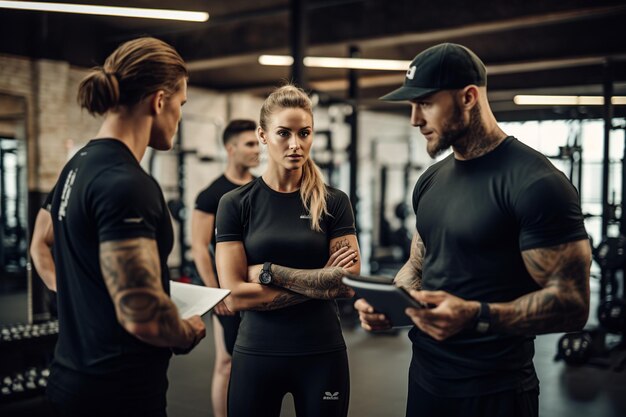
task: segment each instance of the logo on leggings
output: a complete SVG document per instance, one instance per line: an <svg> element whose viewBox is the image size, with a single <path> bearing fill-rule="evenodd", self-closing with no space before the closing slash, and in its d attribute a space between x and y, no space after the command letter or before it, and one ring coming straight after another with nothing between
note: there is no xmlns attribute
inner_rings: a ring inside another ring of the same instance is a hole
<svg viewBox="0 0 626 417"><path fill-rule="evenodd" d="M329 392L325 392L325 395L323 396L323 400L339 400L339 392L335 392L333 393Z"/></svg>

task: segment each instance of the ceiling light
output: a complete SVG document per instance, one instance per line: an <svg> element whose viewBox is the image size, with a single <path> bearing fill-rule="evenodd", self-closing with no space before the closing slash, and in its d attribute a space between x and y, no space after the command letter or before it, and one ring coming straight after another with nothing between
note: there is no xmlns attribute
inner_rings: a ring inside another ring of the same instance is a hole
<svg viewBox="0 0 626 417"><path fill-rule="evenodd" d="M399 60L375 59L349 58L323 57L305 57L303 60L304 65L308 67L336 68L357 69L385 70L398 71L407 71L411 61Z"/></svg>
<svg viewBox="0 0 626 417"><path fill-rule="evenodd" d="M291 66L294 60L292 56L276 55L262 55L258 57L258 61L261 65L276 66Z"/></svg>
<svg viewBox="0 0 626 417"><path fill-rule="evenodd" d="M399 60L375 59L349 58L325 57L304 57L303 62L304 66L308 67L329 68L356 69L384 70L395 71L406 71L411 61ZM293 65L293 57L284 55L262 55L258 58L258 62L263 65L288 66Z"/></svg>
<svg viewBox="0 0 626 417"><path fill-rule="evenodd" d="M514 103L518 105L561 105L565 106L570 105L588 105L586 106L600 105L604 104L604 96L563 96L541 95L516 95L513 99ZM610 102L614 105L626 105L626 96L613 96Z"/></svg>
<svg viewBox="0 0 626 417"><path fill-rule="evenodd" d="M200 22L206 22L209 18L209 14L205 12L200 12L160 9L154 9L123 7L116 7L78 4L56 3L33 2L19 1L0 1L0 8L54 12L85 14L128 17L187 21Z"/></svg>

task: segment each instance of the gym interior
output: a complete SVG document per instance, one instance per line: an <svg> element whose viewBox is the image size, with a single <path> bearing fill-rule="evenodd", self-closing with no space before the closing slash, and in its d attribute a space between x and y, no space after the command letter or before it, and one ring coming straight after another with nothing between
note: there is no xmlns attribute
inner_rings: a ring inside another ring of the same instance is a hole
<svg viewBox="0 0 626 417"><path fill-rule="evenodd" d="M174 281L202 285L191 252L191 214L197 194L224 171L227 160L220 136L230 119L258 119L262 103L274 88L289 79L309 92L314 105L315 139L310 155L323 172L325 182L347 193L352 204L361 254L361 274L393 276L408 259L416 220L412 205L413 186L430 165L448 156L429 157L421 131L410 124L411 107L407 102L389 103L378 98L402 85L410 60L425 48L447 41L470 47L485 63L489 79L487 90L492 111L503 130L546 156L576 187L592 247L590 315L583 331L536 336L534 363L540 382L539 415L551 417L626 416L626 302L625 298L626 240L625 196L626 192L626 5L622 0L505 2L445 0L437 2L354 0L150 0L68 0L64 3L193 11L209 14L196 21L115 16L21 9L0 2L0 410L0 416L49 416L44 393L59 326L50 303L55 294L45 287L30 259L29 248L35 217L67 161L97 132L103 118L90 115L76 104L77 86L90 68L101 63L120 43L148 34L174 45L189 67L188 97L172 151L147 151L140 165L159 182L172 216L176 242L167 263ZM338 307L350 365L350 417L405 416L411 347L407 326L373 334L361 328L352 300L339 300ZM210 314L206 314L207 337L188 355L174 356L169 366L168 415L175 417L213 416L210 391L215 354ZM281 416L296 416L290 395L285 396ZM269 159L263 151L253 173L260 176ZM329 64L321 58L350 58ZM360 59L381 60L361 66Z"/></svg>

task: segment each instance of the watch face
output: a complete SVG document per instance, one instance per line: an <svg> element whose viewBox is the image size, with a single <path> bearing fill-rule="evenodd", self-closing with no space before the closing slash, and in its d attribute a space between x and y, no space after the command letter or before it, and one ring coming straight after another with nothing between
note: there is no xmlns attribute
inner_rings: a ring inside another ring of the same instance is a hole
<svg viewBox="0 0 626 417"><path fill-rule="evenodd" d="M267 271L262 271L259 278L261 284L267 284L271 283L272 278L271 274Z"/></svg>

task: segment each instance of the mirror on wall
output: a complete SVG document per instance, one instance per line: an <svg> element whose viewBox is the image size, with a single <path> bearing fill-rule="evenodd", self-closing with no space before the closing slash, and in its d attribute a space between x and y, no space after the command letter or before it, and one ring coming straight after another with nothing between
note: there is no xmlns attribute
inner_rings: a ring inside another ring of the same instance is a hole
<svg viewBox="0 0 626 417"><path fill-rule="evenodd" d="M28 317L28 251L29 239L27 167L26 128L26 103L23 97L0 93L0 307L0 322L25 322Z"/></svg>

